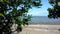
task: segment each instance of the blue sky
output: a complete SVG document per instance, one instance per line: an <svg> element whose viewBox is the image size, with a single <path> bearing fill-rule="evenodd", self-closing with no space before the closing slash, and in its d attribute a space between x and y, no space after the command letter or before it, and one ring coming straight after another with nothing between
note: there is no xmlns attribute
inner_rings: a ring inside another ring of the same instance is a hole
<svg viewBox="0 0 60 34"><path fill-rule="evenodd" d="M42 5L41 8L37 8L33 7L33 8L29 10L28 14L32 15L33 16L47 16L48 15L48 11L46 10L50 7L51 9L52 7L48 2L48 0L41 0Z"/></svg>

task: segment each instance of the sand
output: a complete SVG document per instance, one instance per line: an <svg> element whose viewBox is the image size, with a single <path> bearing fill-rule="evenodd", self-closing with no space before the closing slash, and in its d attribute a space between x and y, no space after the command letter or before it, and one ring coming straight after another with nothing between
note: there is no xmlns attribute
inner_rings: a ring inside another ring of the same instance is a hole
<svg viewBox="0 0 60 34"><path fill-rule="evenodd" d="M59 28L60 30L60 25L47 25L35 24L31 24L27 26L24 26L22 32L19 32L19 34L60 34Z"/></svg>

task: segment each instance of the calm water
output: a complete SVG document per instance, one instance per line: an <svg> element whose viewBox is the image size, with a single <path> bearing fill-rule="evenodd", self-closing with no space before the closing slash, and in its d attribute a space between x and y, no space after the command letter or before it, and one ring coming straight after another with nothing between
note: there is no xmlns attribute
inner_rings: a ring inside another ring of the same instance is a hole
<svg viewBox="0 0 60 34"><path fill-rule="evenodd" d="M33 16L31 19L30 23L60 23L60 18L56 19L51 18L53 19L51 19L46 16Z"/></svg>

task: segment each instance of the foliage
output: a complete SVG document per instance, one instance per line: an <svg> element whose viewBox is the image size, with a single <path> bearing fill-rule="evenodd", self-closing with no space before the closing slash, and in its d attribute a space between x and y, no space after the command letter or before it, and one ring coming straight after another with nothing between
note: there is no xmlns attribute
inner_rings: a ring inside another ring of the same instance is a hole
<svg viewBox="0 0 60 34"><path fill-rule="evenodd" d="M60 16L60 7L58 3L59 1L60 3L60 0L49 0L49 3L54 7L52 8L48 8L49 13L48 17L53 18L59 18Z"/></svg>
<svg viewBox="0 0 60 34"><path fill-rule="evenodd" d="M29 9L33 7L33 6L37 7L41 6L41 1L39 0L0 0L0 34L3 34L4 31L4 34L11 34L12 30L11 32L11 27L14 23L18 25L17 27L17 31L22 31L22 25L28 24L29 19L30 21L30 17L31 16L27 15Z"/></svg>

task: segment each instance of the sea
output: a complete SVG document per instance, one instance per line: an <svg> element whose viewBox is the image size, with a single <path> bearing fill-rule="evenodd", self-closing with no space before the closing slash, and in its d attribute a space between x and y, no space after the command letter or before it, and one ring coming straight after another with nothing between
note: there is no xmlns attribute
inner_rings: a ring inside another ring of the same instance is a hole
<svg viewBox="0 0 60 34"><path fill-rule="evenodd" d="M60 18L54 18L56 19L52 18L48 18L48 16L32 16L31 21L30 19L29 23L36 24L60 24Z"/></svg>

